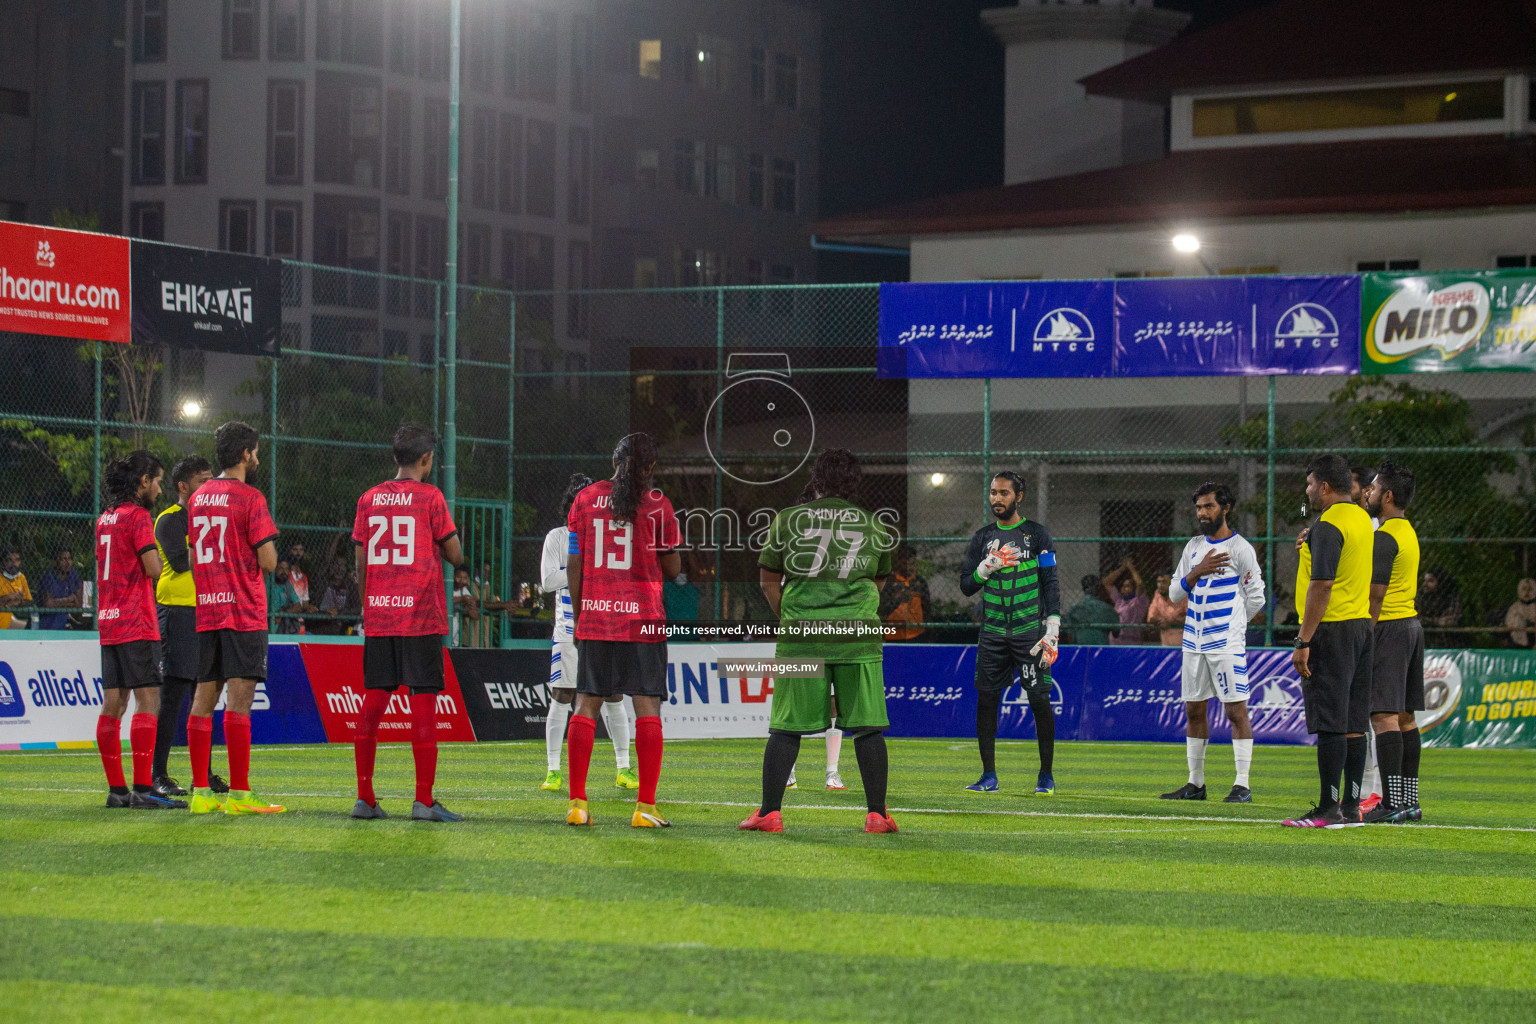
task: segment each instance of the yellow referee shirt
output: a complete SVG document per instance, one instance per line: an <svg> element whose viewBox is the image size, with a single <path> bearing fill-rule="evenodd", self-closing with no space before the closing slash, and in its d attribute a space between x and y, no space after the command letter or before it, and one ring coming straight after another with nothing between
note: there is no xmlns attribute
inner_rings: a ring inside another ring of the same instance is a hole
<svg viewBox="0 0 1536 1024"><path fill-rule="evenodd" d="M1301 549L1296 588L1296 604L1298 621L1304 616L1307 589L1311 581L1332 579L1334 584L1329 603L1321 621L1327 622L1369 618L1369 590L1372 578L1374 539L1370 517L1364 510L1348 501L1339 501L1326 509L1309 532L1308 539Z"/></svg>
<svg viewBox="0 0 1536 1024"><path fill-rule="evenodd" d="M156 600L159 605L192 607L196 605L195 587L188 557L186 514L180 505L173 504L157 516L155 523L156 542L162 566L156 586ZM176 563L188 566L185 570L178 571L172 566ZM173 560L173 551L167 549L168 542L177 557Z"/></svg>
<svg viewBox="0 0 1536 1024"><path fill-rule="evenodd" d="M1385 621L1417 617L1416 598L1419 576L1420 548L1415 529L1406 518L1399 516L1383 521L1375 534L1374 545L1375 570L1373 582L1387 586L1378 621Z"/></svg>

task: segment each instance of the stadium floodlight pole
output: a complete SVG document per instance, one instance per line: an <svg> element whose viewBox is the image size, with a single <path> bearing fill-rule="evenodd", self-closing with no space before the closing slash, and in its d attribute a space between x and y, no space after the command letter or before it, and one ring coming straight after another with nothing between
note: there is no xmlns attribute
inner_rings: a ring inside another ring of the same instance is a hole
<svg viewBox="0 0 1536 1024"><path fill-rule="evenodd" d="M457 439L456 422L458 243L459 155L461 0L450 0L447 202L445 339L444 353L446 398L444 426L443 490L448 508L454 511L456 499Z"/></svg>

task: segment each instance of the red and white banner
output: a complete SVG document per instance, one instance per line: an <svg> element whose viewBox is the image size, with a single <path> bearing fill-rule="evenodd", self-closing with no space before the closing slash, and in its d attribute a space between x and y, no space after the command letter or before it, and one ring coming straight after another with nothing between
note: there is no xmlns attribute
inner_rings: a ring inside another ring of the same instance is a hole
<svg viewBox="0 0 1536 1024"><path fill-rule="evenodd" d="M300 644L300 649L315 701L328 741L332 743L352 743L364 700L363 671L363 647L359 644ZM474 741L475 737L456 675L444 649L445 689L436 696L437 738L441 741ZM411 721L408 692L402 690L393 695L380 726L378 737L380 742L409 741L411 737Z"/></svg>
<svg viewBox="0 0 1536 1024"><path fill-rule="evenodd" d="M0 331L42 334L129 344L131 335L130 298L130 241L123 237L0 221Z"/></svg>

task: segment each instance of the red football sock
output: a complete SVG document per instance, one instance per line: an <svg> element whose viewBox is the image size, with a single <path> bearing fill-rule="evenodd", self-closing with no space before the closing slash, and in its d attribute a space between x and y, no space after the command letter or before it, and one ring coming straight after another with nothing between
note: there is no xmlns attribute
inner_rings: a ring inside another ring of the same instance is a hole
<svg viewBox="0 0 1536 1024"><path fill-rule="evenodd" d="M230 771L229 784L231 791L249 791L249 770L251 751L251 723L249 714L234 713L226 710L224 717L224 727Z"/></svg>
<svg viewBox="0 0 1536 1024"><path fill-rule="evenodd" d="M387 690L366 690L365 700L354 736L355 762L358 786L358 798L371 805L376 805L377 801L373 786L373 775L375 767L378 728L392 695Z"/></svg>
<svg viewBox="0 0 1536 1024"><path fill-rule="evenodd" d="M659 716L638 717L635 724L635 739L639 770L639 787L636 800L642 804L655 804L663 753L662 721Z"/></svg>
<svg viewBox="0 0 1536 1024"><path fill-rule="evenodd" d="M569 781L569 794L571 799L587 800L586 784L595 738L596 720L578 712L570 718L567 734Z"/></svg>
<svg viewBox="0 0 1536 1024"><path fill-rule="evenodd" d="M434 804L433 789L438 753L436 711L436 693L413 693L410 698L412 734L412 749L416 773L416 789L415 800L430 808Z"/></svg>
<svg viewBox="0 0 1536 1024"><path fill-rule="evenodd" d="M152 785L154 753L158 720L157 715L142 713L135 713L130 721L130 741L132 753L134 786L146 790Z"/></svg>
<svg viewBox="0 0 1536 1024"><path fill-rule="evenodd" d="M209 777L211 773L212 717L189 715L187 729L189 755L195 788L205 789L209 788Z"/></svg>
<svg viewBox="0 0 1536 1024"><path fill-rule="evenodd" d="M126 788L122 765L120 731L120 722L118 718L100 715L97 722L96 741L109 786L116 789Z"/></svg>

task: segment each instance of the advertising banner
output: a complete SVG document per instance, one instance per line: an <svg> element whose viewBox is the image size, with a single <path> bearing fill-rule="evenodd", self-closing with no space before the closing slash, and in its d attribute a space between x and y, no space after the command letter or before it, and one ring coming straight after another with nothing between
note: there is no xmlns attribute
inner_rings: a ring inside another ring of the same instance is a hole
<svg viewBox="0 0 1536 1024"><path fill-rule="evenodd" d="M362 644L299 644L298 646L327 740L332 743L352 743L364 698L362 669L363 649ZM443 650L446 689L436 697L438 737L439 741L474 741L475 737L447 648ZM379 729L379 742L409 742L411 729L408 691L401 690L392 696Z"/></svg>
<svg viewBox="0 0 1536 1024"><path fill-rule="evenodd" d="M164 344L176 347L247 355L274 356L280 354L281 302L281 260L255 256L189 248L139 240L132 241L132 340L138 344Z"/></svg>
<svg viewBox="0 0 1536 1024"><path fill-rule="evenodd" d="M1426 710L1416 714L1426 745L1437 747L1502 748L1536 749L1536 655L1527 652L1488 650L1429 651L1425 667Z"/></svg>
<svg viewBox="0 0 1536 1024"><path fill-rule="evenodd" d="M663 732L668 739L751 737L767 737L774 681L764 677L722 677L719 672L720 659L757 659L774 657L773 643L682 644L669 642L667 673L668 699L662 703Z"/></svg>
<svg viewBox="0 0 1536 1024"><path fill-rule="evenodd" d="M1501 370L1536 371L1536 270L1506 270L1462 273L1378 273L1362 275L1362 372L1368 374Z"/></svg>
<svg viewBox="0 0 1536 1024"><path fill-rule="evenodd" d="M547 646L543 649L450 649L449 654L476 738L481 741L543 739L550 698L547 684L550 671L550 652Z"/></svg>
<svg viewBox="0 0 1536 1024"><path fill-rule="evenodd" d="M1359 371L1360 280L1353 276L1266 277L971 283L902 283L881 285L879 375L883 377L1127 377L1268 374L1345 374Z"/></svg>
<svg viewBox="0 0 1536 1024"><path fill-rule="evenodd" d="M130 340L130 241L122 237L0 221L0 330L127 344Z"/></svg>

